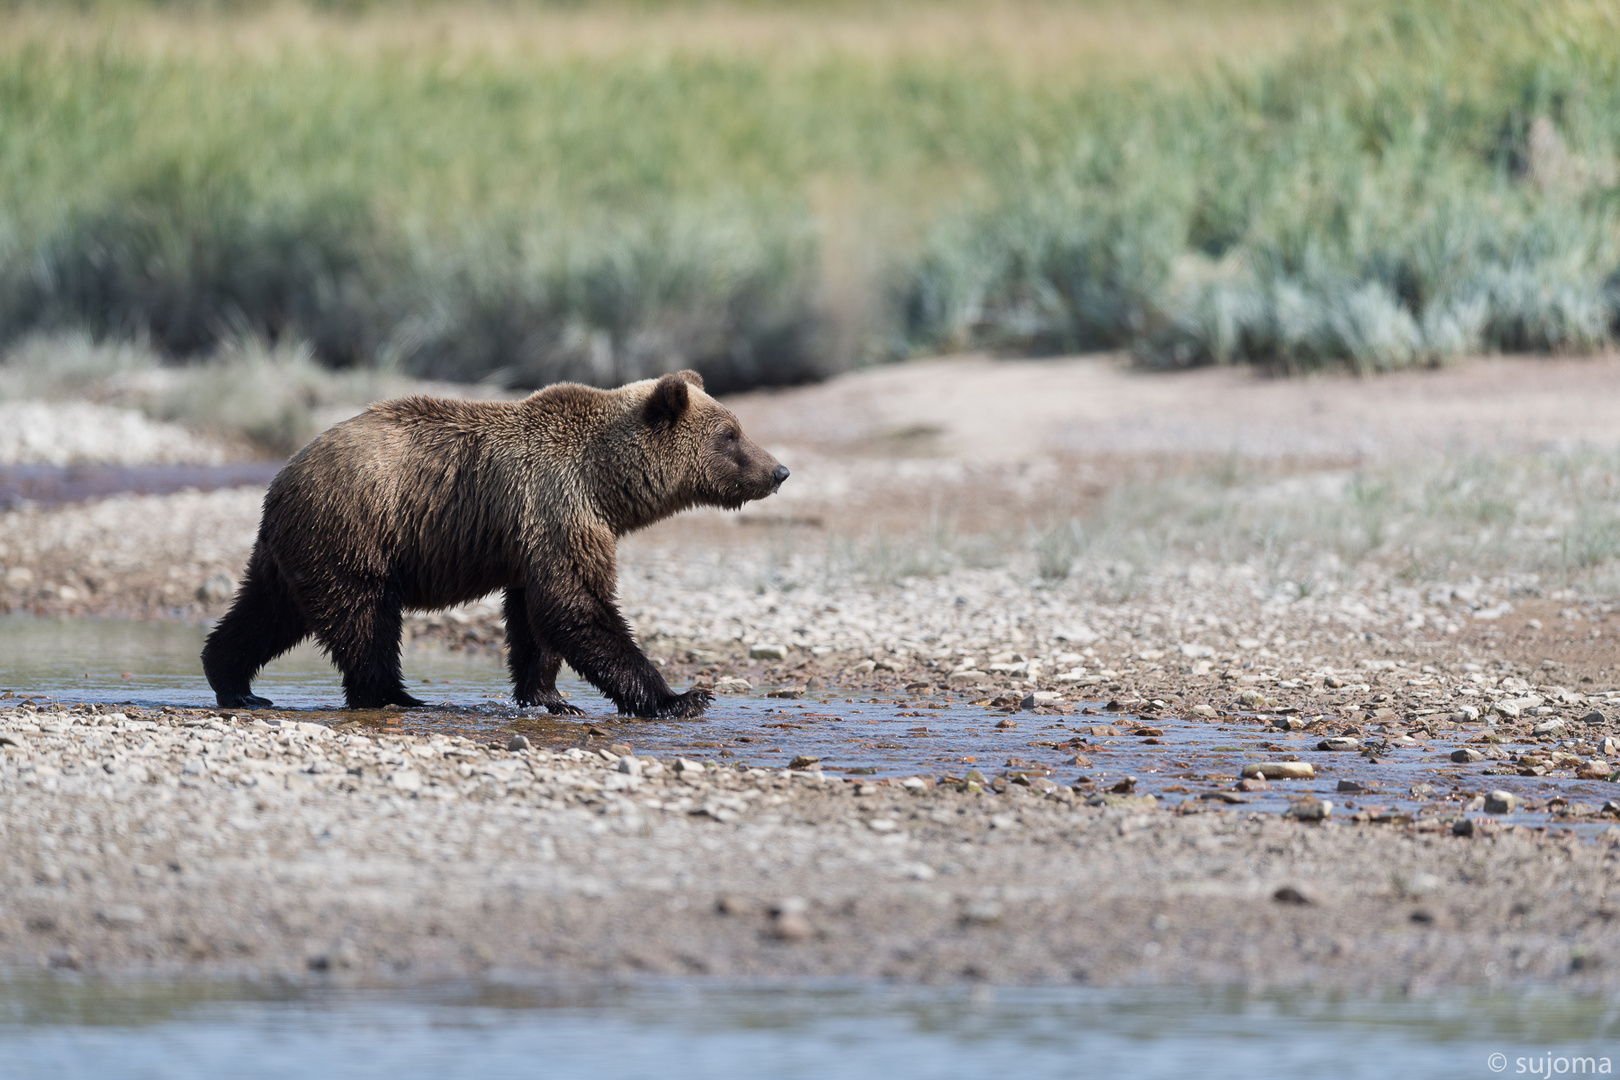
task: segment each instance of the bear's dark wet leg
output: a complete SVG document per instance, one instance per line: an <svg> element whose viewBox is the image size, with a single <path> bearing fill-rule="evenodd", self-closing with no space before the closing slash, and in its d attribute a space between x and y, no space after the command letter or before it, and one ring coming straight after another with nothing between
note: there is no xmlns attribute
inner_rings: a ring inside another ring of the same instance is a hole
<svg viewBox="0 0 1620 1080"><path fill-rule="evenodd" d="M334 590L346 603L332 605L332 610L318 621L313 631L342 673L347 704L351 708L378 708L393 705L418 708L427 704L405 691L400 666L401 604L397 595L385 588L350 587Z"/></svg>
<svg viewBox="0 0 1620 1080"><path fill-rule="evenodd" d="M583 710L567 702L556 689L555 682L562 660L561 655L535 637L530 623L526 590L519 588L508 588L505 592L503 607L507 630L508 664L513 680L515 698L519 706L544 706L552 714L583 715Z"/></svg>
<svg viewBox="0 0 1620 1080"><path fill-rule="evenodd" d="M251 683L265 664L294 646L308 634L305 620L271 560L256 548L232 605L208 636L201 657L203 669L220 707L250 709L271 708L272 702L251 692Z"/></svg>
<svg viewBox="0 0 1620 1080"><path fill-rule="evenodd" d="M536 640L554 642L571 667L614 701L621 713L644 718L687 718L701 716L713 699L708 690L694 689L681 694L673 693L656 667L638 648L627 624L605 588L592 589L585 580L558 577L527 587L532 632Z"/></svg>

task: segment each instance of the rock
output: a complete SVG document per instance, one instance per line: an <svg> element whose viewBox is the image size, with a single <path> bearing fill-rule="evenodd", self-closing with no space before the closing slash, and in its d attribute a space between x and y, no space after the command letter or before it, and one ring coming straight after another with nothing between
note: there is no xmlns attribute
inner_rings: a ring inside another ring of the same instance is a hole
<svg viewBox="0 0 1620 1080"><path fill-rule="evenodd" d="M786 942L802 941L814 936L814 929L807 916L808 905L802 898L790 897L778 903L772 910L771 935L777 939Z"/></svg>
<svg viewBox="0 0 1620 1080"><path fill-rule="evenodd" d="M952 685L975 684L988 680L990 676L983 671L969 670L953 672L948 675L947 682Z"/></svg>
<svg viewBox="0 0 1620 1080"><path fill-rule="evenodd" d="M681 775L692 774L701 776L704 770L700 763L681 757L677 757L674 766L676 773Z"/></svg>
<svg viewBox="0 0 1620 1080"><path fill-rule="evenodd" d="M1484 811L1489 814L1497 815L1510 814L1515 811L1517 804L1517 796L1511 792L1500 790L1496 790L1487 794L1484 805Z"/></svg>
<svg viewBox="0 0 1620 1080"><path fill-rule="evenodd" d="M1108 793L1095 795L1087 800L1088 805L1110 807L1127 810L1144 811L1156 810L1158 806L1157 798L1151 794L1133 795Z"/></svg>
<svg viewBox="0 0 1620 1080"><path fill-rule="evenodd" d="M1462 763L1474 763L1485 759L1485 755L1479 751L1471 748L1460 748L1451 753L1450 758L1453 762Z"/></svg>
<svg viewBox="0 0 1620 1080"><path fill-rule="evenodd" d="M1272 790L1270 783L1262 777L1253 777L1238 780L1236 787L1238 791L1251 793L1255 792Z"/></svg>
<svg viewBox="0 0 1620 1080"><path fill-rule="evenodd" d="M882 833L892 833L898 831L899 827L898 823L892 818L873 818L867 824L869 829L875 832Z"/></svg>
<svg viewBox="0 0 1620 1080"><path fill-rule="evenodd" d="M1245 778L1261 778L1269 780L1284 780L1313 779L1315 775L1314 765L1306 762L1260 762L1245 765L1241 771L1241 776Z"/></svg>
<svg viewBox="0 0 1620 1080"><path fill-rule="evenodd" d="M962 909L961 922L967 925L987 925L999 922L1004 913L1003 906L999 901L988 899L968 902Z"/></svg>
<svg viewBox="0 0 1620 1080"><path fill-rule="evenodd" d="M1240 705L1250 708L1259 708L1273 703L1265 695L1256 690L1250 689L1242 692L1239 696Z"/></svg>
<svg viewBox="0 0 1620 1080"><path fill-rule="evenodd" d="M753 912L755 908L753 902L746 897L735 894L724 894L717 899L715 909L717 914L728 916L744 916Z"/></svg>
<svg viewBox="0 0 1620 1080"><path fill-rule="evenodd" d="M1597 758L1592 758L1580 763L1576 770L1576 778L1590 780L1607 780L1613 771L1607 761Z"/></svg>
<svg viewBox="0 0 1620 1080"><path fill-rule="evenodd" d="M627 743L620 742L610 745L607 752L617 758L627 756L633 754L633 748Z"/></svg>
<svg viewBox="0 0 1620 1080"><path fill-rule="evenodd" d="M116 929L126 929L141 924L147 918L143 908L132 905L110 905L97 911L97 919L108 927Z"/></svg>
<svg viewBox="0 0 1620 1080"><path fill-rule="evenodd" d="M1458 707L1451 715L1452 721L1458 723L1478 723L1480 716L1480 711L1476 706L1464 705Z"/></svg>
<svg viewBox="0 0 1620 1080"><path fill-rule="evenodd" d="M1213 718L1218 715L1216 710L1211 706L1207 704L1200 704L1192 707L1191 712L1195 715L1205 718Z"/></svg>
<svg viewBox="0 0 1620 1080"><path fill-rule="evenodd" d="M1537 736L1552 735L1557 735L1563 732L1567 726L1562 719L1552 719L1536 724L1533 729L1532 733Z"/></svg>
<svg viewBox="0 0 1620 1080"><path fill-rule="evenodd" d="M530 749L531 743L529 739L523 735L519 734L514 734L508 741L506 745L506 749L511 752L515 752Z"/></svg>
<svg viewBox="0 0 1620 1080"><path fill-rule="evenodd" d="M717 680L714 685L714 692L719 693L745 693L752 689L751 683L745 679L733 676L727 676Z"/></svg>
<svg viewBox="0 0 1620 1080"><path fill-rule="evenodd" d="M1314 887L1304 883L1295 883L1281 886L1272 894L1272 899L1279 903L1302 906L1315 906L1321 904L1321 896Z"/></svg>
<svg viewBox="0 0 1620 1080"><path fill-rule="evenodd" d="M852 666L850 671L855 674L870 674L876 669L876 662L870 659L865 659Z"/></svg>
<svg viewBox="0 0 1620 1080"><path fill-rule="evenodd" d="M1213 657L1216 653L1212 646L1201 644L1182 643L1178 647L1182 656L1192 659L1205 659Z"/></svg>
<svg viewBox="0 0 1620 1080"><path fill-rule="evenodd" d="M789 764L789 768L793 770L809 770L814 768L820 764L820 759L816 756L800 754L794 757Z"/></svg>
<svg viewBox="0 0 1620 1080"><path fill-rule="evenodd" d="M1600 710L1593 710L1580 717L1581 722L1591 725L1601 725L1606 723L1606 717Z"/></svg>
<svg viewBox="0 0 1620 1080"><path fill-rule="evenodd" d="M1515 703L1509 700L1503 700L1494 703L1491 707L1491 711L1507 719L1517 719L1521 713Z"/></svg>
<svg viewBox="0 0 1620 1080"><path fill-rule="evenodd" d="M1306 727L1306 720L1296 716L1276 716L1269 719L1270 726L1279 730L1292 732L1302 730Z"/></svg>
<svg viewBox="0 0 1620 1080"><path fill-rule="evenodd" d="M1303 821L1322 821L1331 815L1334 806L1330 801L1313 797L1300 800L1291 804L1283 816Z"/></svg>
<svg viewBox="0 0 1620 1080"><path fill-rule="evenodd" d="M1352 751L1359 750L1362 744L1359 739L1345 736L1331 737L1320 742L1317 746L1318 751Z"/></svg>
<svg viewBox="0 0 1620 1080"><path fill-rule="evenodd" d="M617 765L618 773L638 778L642 775L642 765L639 759L629 753L619 758Z"/></svg>
<svg viewBox="0 0 1620 1080"><path fill-rule="evenodd" d="M1081 625L1056 628L1052 635L1054 639L1082 645L1090 644L1099 640L1099 635L1088 627Z"/></svg>
<svg viewBox="0 0 1620 1080"><path fill-rule="evenodd" d="M750 646L749 655L750 659L765 660L785 660L787 656L787 650L785 646L778 644L766 644L762 643Z"/></svg>
<svg viewBox="0 0 1620 1080"><path fill-rule="evenodd" d="M1377 790L1376 785L1349 779L1342 779L1337 782L1336 790L1341 793L1369 793Z"/></svg>
<svg viewBox="0 0 1620 1080"><path fill-rule="evenodd" d="M1436 794L1436 790L1432 784L1424 783L1419 783L1410 787L1409 792L1410 796L1415 799L1428 799L1433 798Z"/></svg>
<svg viewBox="0 0 1620 1080"><path fill-rule="evenodd" d="M205 580L199 587L196 594L198 601L207 604L220 604L230 599L236 590L236 582L228 573L216 572Z"/></svg>
<svg viewBox="0 0 1620 1080"><path fill-rule="evenodd" d="M408 769L402 769L391 774L388 780L389 787L402 792L411 793L420 791L423 786L422 776L414 770Z"/></svg>

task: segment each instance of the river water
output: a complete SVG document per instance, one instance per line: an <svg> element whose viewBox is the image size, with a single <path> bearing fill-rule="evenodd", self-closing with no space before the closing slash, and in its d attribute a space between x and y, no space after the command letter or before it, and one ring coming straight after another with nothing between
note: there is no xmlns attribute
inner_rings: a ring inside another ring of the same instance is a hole
<svg viewBox="0 0 1620 1080"><path fill-rule="evenodd" d="M1462 1078L1609 1073L1620 1059L1620 1009L1613 1000L1556 993L1460 994L1428 999L1300 994L1251 996L1237 991L959 988L933 989L868 984L664 982L562 987L500 982L402 993L346 991L297 992L229 985L99 983L74 979L31 978L0 983L0 1074L13 1080L212 1080L216 1078L530 1078L827 1078L1109 1077L1174 1078Z"/></svg>

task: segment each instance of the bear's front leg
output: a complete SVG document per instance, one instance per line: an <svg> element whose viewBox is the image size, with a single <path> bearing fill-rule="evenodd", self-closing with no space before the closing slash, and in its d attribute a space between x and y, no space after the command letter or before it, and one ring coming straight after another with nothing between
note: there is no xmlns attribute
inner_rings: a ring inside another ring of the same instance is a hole
<svg viewBox="0 0 1620 1080"><path fill-rule="evenodd" d="M505 616L508 651L508 666L512 676L515 700L520 707L544 706L553 715L583 715L585 711L567 702L556 688L555 682L562 660L561 654L536 638L531 625L526 589L508 588L505 592L503 607Z"/></svg>
<svg viewBox="0 0 1620 1080"><path fill-rule="evenodd" d="M555 576L528 587L531 632L537 641L550 642L572 668L610 698L622 714L651 719L700 717L713 699L709 691L696 688L681 694L673 693L658 670L636 645L629 628L610 596L578 579Z"/></svg>

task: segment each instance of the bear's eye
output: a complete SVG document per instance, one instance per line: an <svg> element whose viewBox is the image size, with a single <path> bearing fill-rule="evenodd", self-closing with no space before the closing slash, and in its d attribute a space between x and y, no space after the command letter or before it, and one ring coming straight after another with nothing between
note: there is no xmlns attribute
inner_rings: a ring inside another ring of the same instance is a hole
<svg viewBox="0 0 1620 1080"><path fill-rule="evenodd" d="M724 439L729 442L736 442L738 439L738 435L735 431L727 430L724 434Z"/></svg>

